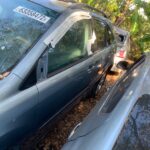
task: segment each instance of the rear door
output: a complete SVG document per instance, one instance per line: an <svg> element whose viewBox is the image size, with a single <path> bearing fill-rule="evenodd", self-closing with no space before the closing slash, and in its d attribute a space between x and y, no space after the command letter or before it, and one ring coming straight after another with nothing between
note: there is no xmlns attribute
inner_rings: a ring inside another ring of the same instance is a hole
<svg viewBox="0 0 150 150"><path fill-rule="evenodd" d="M64 109L64 107L74 101L88 85L90 81L90 77L87 71L89 62L88 59L88 54L87 47L89 39L90 30L89 29L90 27L89 20L80 20L73 24L68 30L58 43L56 45L54 48L50 47L46 48L48 59L48 68L47 66L48 73L47 77L48 78L43 81L38 83L37 85L39 92L39 96L38 113L39 123L42 123L48 119L53 117L58 113Z"/></svg>
<svg viewBox="0 0 150 150"><path fill-rule="evenodd" d="M106 22L97 18L93 18L92 29L91 49L91 50L93 54L92 58L93 60L93 64L94 68L92 74L92 80L96 78L97 80L101 75L104 71L105 71L107 67L111 66L113 57L112 42L112 37L110 37L110 33L112 36L112 33Z"/></svg>

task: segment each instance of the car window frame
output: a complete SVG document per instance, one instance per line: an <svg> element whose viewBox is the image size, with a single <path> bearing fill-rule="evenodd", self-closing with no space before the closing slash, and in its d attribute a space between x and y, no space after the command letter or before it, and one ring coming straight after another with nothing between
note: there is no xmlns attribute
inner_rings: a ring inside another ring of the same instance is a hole
<svg viewBox="0 0 150 150"><path fill-rule="evenodd" d="M106 25L106 22L105 21L101 19L96 17L92 17L92 35L95 27L94 26L94 22L97 21L100 23L104 23ZM100 52L104 50L104 47L102 50L100 49L93 51L92 48L92 44L91 46L91 50L93 54L94 54L98 52ZM105 28L105 33L106 31L106 27ZM105 35L105 40L106 40L106 36ZM106 47L105 46L105 48L106 48ZM105 42L106 42L106 41L105 41Z"/></svg>
<svg viewBox="0 0 150 150"><path fill-rule="evenodd" d="M82 62L86 60L90 57L92 56L88 54L88 50L86 50L87 52L87 56L83 57L85 58L79 58L81 59L77 60L76 61L69 64L57 70L50 73L49 74L47 70L47 78L49 78L66 70ZM81 21L84 21L85 19L80 20L75 22L74 23L70 28L67 29L69 30L65 30L67 31L63 34L62 38L56 43L60 43L59 42L66 34L71 28L73 25ZM89 26L89 37L88 41L89 41L91 37L90 38L91 34L91 22L90 24L91 20L90 22L91 19L86 19L86 20L90 21L88 22ZM48 61L47 63L47 69L48 67ZM46 50L47 51L48 51L47 47Z"/></svg>
<svg viewBox="0 0 150 150"><path fill-rule="evenodd" d="M34 66L36 69L36 75L37 81L34 85L38 84L48 79L53 76L57 75L57 74L62 72L72 67L73 66L78 64L86 60L92 56L87 56L87 58L84 58L80 60L79 61L65 67L52 73L48 76L47 73L47 67L48 63L46 61L47 57L43 58L45 54L46 55L48 46L49 47L52 47L52 44L59 42L57 39L58 38L58 34L54 33L57 31L55 30L62 30L63 26L68 27L68 29L64 28L66 29L66 32L71 28L67 26L68 23L72 23L72 25L78 21L83 20L91 20L91 15L89 12L80 10L71 10L69 9L65 11L67 12L62 13L62 14L56 21L48 31L44 34L40 40L41 40L41 44L39 45L43 45L43 48L41 49L41 53L38 57L34 64L28 71L26 74L23 74L23 82L19 85L18 90L25 90L31 88L33 85L30 87L23 89L21 88L24 83L30 74L33 67ZM19 68L15 68L14 70L16 71L20 70ZM20 67L23 63L21 62L18 67ZM43 63L40 62L41 59L45 62ZM64 34L65 36L65 32L60 32ZM43 72L39 71L41 70L42 67ZM24 58L27 59L27 56ZM21 70L21 73L22 73L23 70ZM31 52L33 53L33 49ZM61 21L61 25L60 23ZM26 60L25 62L27 62ZM46 76L45 74L46 72Z"/></svg>
<svg viewBox="0 0 150 150"><path fill-rule="evenodd" d="M106 34L107 29L110 28L111 31L110 25L107 23L108 22L100 17L96 17L98 16L93 15L91 21L92 19L92 33L94 29L94 20L97 21L99 21L101 24L101 22L105 24L105 34ZM108 47L112 45L108 45L107 42L107 36L105 35L105 37L106 47L102 49L97 50L93 52L92 50L92 46L91 49L92 53L95 54L99 52L101 52L108 48ZM112 33L113 33L113 32L112 31Z"/></svg>
<svg viewBox="0 0 150 150"><path fill-rule="evenodd" d="M42 82L44 80L49 79L49 78L58 74L78 64L86 60L90 57L92 56L88 54L87 53L87 56L76 61L72 63L65 66L64 67L50 73L48 73L48 61L45 60L45 63L42 64L39 62L43 57L45 55L48 53L48 48L52 47L53 49L52 45L48 45L45 49L41 56L38 60L37 67L37 73L38 75L36 76L42 77L40 76L45 76L45 71L47 72L46 75L46 77L42 78L37 78L37 83ZM84 20L88 20L89 22L89 39L90 41L91 29L91 18L86 19L83 17L84 18L75 21L72 25L73 25L78 22ZM63 32L63 37L62 35L58 42L57 43L60 41L69 30L72 26L66 30L66 32ZM44 71L42 72L40 72L40 67L38 66L41 66L42 67ZM41 74L44 72L44 75ZM47 58L45 57L45 59L49 59ZM88 53L88 49L87 52Z"/></svg>

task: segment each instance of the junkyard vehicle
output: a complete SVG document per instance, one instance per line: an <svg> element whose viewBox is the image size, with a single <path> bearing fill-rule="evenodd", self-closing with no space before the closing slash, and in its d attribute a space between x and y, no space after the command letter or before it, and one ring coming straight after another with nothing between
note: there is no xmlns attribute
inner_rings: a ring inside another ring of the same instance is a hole
<svg viewBox="0 0 150 150"><path fill-rule="evenodd" d="M130 34L129 32L115 26L114 25L114 30L116 38L117 44L117 49L114 59L114 66L112 68L113 71L117 71L118 70L116 64L117 66L118 62L127 60L129 58L127 57L130 50Z"/></svg>
<svg viewBox="0 0 150 150"><path fill-rule="evenodd" d="M61 112L82 96L96 84L100 83L103 78L112 65L114 53L116 49L116 44L110 21L102 15L103 14L87 6L56 1L44 0L12 0L14 1L7 0L3 1L0 1L0 69L0 149L6 148L31 131L40 127L46 122L53 119Z"/></svg>
<svg viewBox="0 0 150 150"><path fill-rule="evenodd" d="M84 121L76 126L70 135L67 142L61 150L112 150L110 149L117 150L141 150L145 149L146 150L150 149L150 81L149 83L150 77L150 54L146 59L144 55L133 65L129 68L122 78L118 80L114 86L109 90L85 119Z"/></svg>

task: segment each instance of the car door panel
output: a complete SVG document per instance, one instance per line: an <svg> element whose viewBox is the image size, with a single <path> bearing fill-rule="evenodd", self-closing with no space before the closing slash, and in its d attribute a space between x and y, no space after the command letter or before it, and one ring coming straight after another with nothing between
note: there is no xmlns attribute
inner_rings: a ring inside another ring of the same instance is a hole
<svg viewBox="0 0 150 150"><path fill-rule="evenodd" d="M68 104L83 90L87 87L90 81L90 79L87 75L88 62L86 61L78 64L56 75L38 84L37 85L40 94L39 97L38 114L39 119L39 123L41 123L52 117L63 108Z"/></svg>
<svg viewBox="0 0 150 150"><path fill-rule="evenodd" d="M12 143L18 140L24 136L24 135L30 131L31 131L36 128L37 124L37 115L36 117L37 109L38 95L38 91L36 86L34 86L21 92L9 98L4 101L0 102L0 134L1 132L0 139L0 147L4 147L4 146Z"/></svg>
<svg viewBox="0 0 150 150"><path fill-rule="evenodd" d="M98 75L99 70L103 70L102 57L101 52L98 52L91 57L91 61L90 64L92 64L92 68L90 74L91 78L91 82L95 82L97 79L97 75L100 79L100 75Z"/></svg>
<svg viewBox="0 0 150 150"><path fill-rule="evenodd" d="M92 23L93 31L92 29L93 34L92 37L93 41L92 45L91 50L93 53L93 57L94 57L93 61L95 68L93 71L93 75L92 78L100 78L100 77L104 71L106 71L108 68L113 62L113 45L110 44L110 40L111 40L107 30L108 28L108 26L105 21L102 20L98 18L93 18L93 25Z"/></svg>
<svg viewBox="0 0 150 150"><path fill-rule="evenodd" d="M48 48L48 73L50 76L46 79L40 83L37 84L37 85L39 92L39 98L38 113L39 121L40 125L43 121L46 121L51 118L53 117L59 112L67 105L71 103L88 85L90 81L90 76L87 71L89 66L87 51L86 47L88 39L87 34L88 36L88 27L87 29L88 21L83 20L76 23L70 28L54 48Z"/></svg>

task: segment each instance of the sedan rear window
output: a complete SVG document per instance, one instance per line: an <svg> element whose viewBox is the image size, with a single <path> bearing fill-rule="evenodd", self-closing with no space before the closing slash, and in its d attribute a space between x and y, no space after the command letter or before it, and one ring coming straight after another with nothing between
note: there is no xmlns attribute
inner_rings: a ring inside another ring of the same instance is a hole
<svg viewBox="0 0 150 150"><path fill-rule="evenodd" d="M11 69L21 58L37 41L48 29L53 23L59 15L59 13L49 9L37 4L30 2L26 0L17 0L9 1L11 0L7 0L3 1L0 1L0 74L1 74Z"/></svg>

